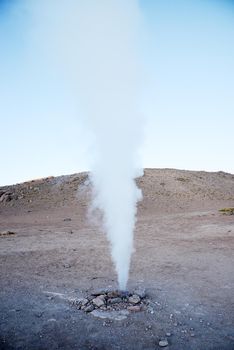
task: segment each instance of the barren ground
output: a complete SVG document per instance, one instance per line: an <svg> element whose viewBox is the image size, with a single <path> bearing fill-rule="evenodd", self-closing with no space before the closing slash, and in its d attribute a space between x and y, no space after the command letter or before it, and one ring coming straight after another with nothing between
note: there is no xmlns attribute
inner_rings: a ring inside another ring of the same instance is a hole
<svg viewBox="0 0 234 350"><path fill-rule="evenodd" d="M234 175L221 172L213 173L184 171L165 169L158 170L146 169L145 175L137 181L143 192L144 198L138 207L138 220L135 235L135 252L132 257L129 285L129 289L139 286L144 286L151 301L151 311L133 312L123 321L99 319L76 308L68 301L87 295L95 289L106 287L116 288L116 276L110 258L108 244L105 236L95 223L88 222L86 213L89 206L90 190L87 184L87 173L55 178L42 179L0 189L0 349L41 349L133 349L159 349L159 340L167 338L168 349L175 350L234 349L234 215L222 215L218 210L225 207L234 207ZM12 235L3 234L6 231L13 231Z"/></svg>

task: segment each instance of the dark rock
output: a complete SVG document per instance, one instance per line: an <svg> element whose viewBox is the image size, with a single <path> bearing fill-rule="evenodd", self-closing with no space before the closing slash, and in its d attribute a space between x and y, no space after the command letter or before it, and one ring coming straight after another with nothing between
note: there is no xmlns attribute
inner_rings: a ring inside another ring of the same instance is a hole
<svg viewBox="0 0 234 350"><path fill-rule="evenodd" d="M63 219L64 222L68 222L73 220L70 218L67 218Z"/></svg>
<svg viewBox="0 0 234 350"><path fill-rule="evenodd" d="M71 268L71 265L67 263L66 262L63 266L65 267L63 268Z"/></svg>
<svg viewBox="0 0 234 350"><path fill-rule="evenodd" d="M6 236L15 235L15 232L11 231L2 231L1 233L0 231L0 236Z"/></svg>
<svg viewBox="0 0 234 350"><path fill-rule="evenodd" d="M87 313L92 312L95 308L93 304L89 304L88 306L84 308L84 311Z"/></svg>
<svg viewBox="0 0 234 350"><path fill-rule="evenodd" d="M121 292L117 290L113 291L111 291L107 293L107 297L110 298L116 298L121 297Z"/></svg>
<svg viewBox="0 0 234 350"><path fill-rule="evenodd" d="M120 293L120 297L124 299L128 299L131 295L132 297L132 295L133 294L128 291L121 291Z"/></svg>
<svg viewBox="0 0 234 350"><path fill-rule="evenodd" d="M108 299L108 304L117 304L122 302L122 299L120 298L110 298L112 299Z"/></svg>

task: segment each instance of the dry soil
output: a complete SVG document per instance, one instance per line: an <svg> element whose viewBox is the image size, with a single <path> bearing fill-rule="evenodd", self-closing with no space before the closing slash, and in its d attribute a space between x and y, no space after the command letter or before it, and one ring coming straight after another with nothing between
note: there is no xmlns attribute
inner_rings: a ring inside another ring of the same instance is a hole
<svg viewBox="0 0 234 350"><path fill-rule="evenodd" d="M101 319L77 309L71 302L90 294L96 288L116 288L116 275L110 258L108 242L96 219L90 221L87 215L90 202L90 187L87 173L56 178L52 177L0 188L0 349L36 350L49 349L130 349L159 349L159 341L166 339L170 350L225 350L234 349L234 215L224 215L218 210L226 207L234 207L234 175L221 172L214 173L183 171L168 169L146 169L144 176L137 181L143 192L143 201L139 203L135 236L135 250L132 259L128 289L145 286L150 302L149 310L139 312L132 312L124 320Z"/></svg>

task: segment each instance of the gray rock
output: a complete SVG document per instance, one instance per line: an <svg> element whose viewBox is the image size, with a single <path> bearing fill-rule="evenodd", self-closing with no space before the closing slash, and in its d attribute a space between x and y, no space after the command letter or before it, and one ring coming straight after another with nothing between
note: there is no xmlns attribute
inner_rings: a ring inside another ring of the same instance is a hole
<svg viewBox="0 0 234 350"><path fill-rule="evenodd" d="M139 287L141 286L137 287L134 291L134 294L138 295L139 297L143 299L144 298L146 297L146 291L144 287Z"/></svg>
<svg viewBox="0 0 234 350"><path fill-rule="evenodd" d="M88 306L84 308L84 311L87 313L89 313L93 311L94 309L94 305L93 304L89 304Z"/></svg>
<svg viewBox="0 0 234 350"><path fill-rule="evenodd" d="M117 304L122 302L122 299L120 298L113 298L108 300L108 304Z"/></svg>
<svg viewBox="0 0 234 350"><path fill-rule="evenodd" d="M167 340L166 339L164 340L159 341L159 346L162 347L167 347L169 345Z"/></svg>
<svg viewBox="0 0 234 350"><path fill-rule="evenodd" d="M82 306L86 306L89 302L89 300L85 298L84 299L80 299L79 302L80 305Z"/></svg>
<svg viewBox="0 0 234 350"><path fill-rule="evenodd" d="M133 295L128 299L131 304L138 304L141 300L139 296L135 294Z"/></svg>
<svg viewBox="0 0 234 350"><path fill-rule="evenodd" d="M94 290L91 294L93 296L99 296L105 294L106 294L111 291L108 289L96 289L98 290Z"/></svg>
<svg viewBox="0 0 234 350"><path fill-rule="evenodd" d="M105 303L105 297L104 295L100 295L98 296L92 300L93 305L99 308L100 307L104 305Z"/></svg>

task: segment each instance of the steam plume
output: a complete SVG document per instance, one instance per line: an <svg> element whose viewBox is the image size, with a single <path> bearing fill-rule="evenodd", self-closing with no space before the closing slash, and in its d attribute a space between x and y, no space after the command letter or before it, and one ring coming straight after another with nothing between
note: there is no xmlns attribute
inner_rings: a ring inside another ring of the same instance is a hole
<svg viewBox="0 0 234 350"><path fill-rule="evenodd" d="M35 12L43 25L44 37L48 44L47 49L55 53L70 79L77 98L80 113L79 117L93 133L94 141L92 173L91 177L94 188L94 205L102 210L104 227L111 245L111 252L118 276L119 287L124 290L127 284L131 255L133 247L133 234L135 225L136 205L141 196L141 192L137 187L134 180L138 174L138 150L142 128L139 107L140 66L138 60L137 45L140 20L140 13L137 0L71 0L65 1L48 0L39 1Z"/></svg>
<svg viewBox="0 0 234 350"><path fill-rule="evenodd" d="M104 224L111 246L112 256L117 272L120 289L126 289L133 243L133 233L135 224L136 202L140 197L140 193L135 184L134 179L136 175L136 157L141 128L138 103L139 81L136 47L136 39L139 14L136 1L112 0L102 1L87 1L82 7L80 14L78 42L80 52L79 63L81 83L80 88L82 100L86 102L84 109L89 120L95 136L96 156L92 171L92 179L95 191L95 205L103 211L104 217Z"/></svg>

